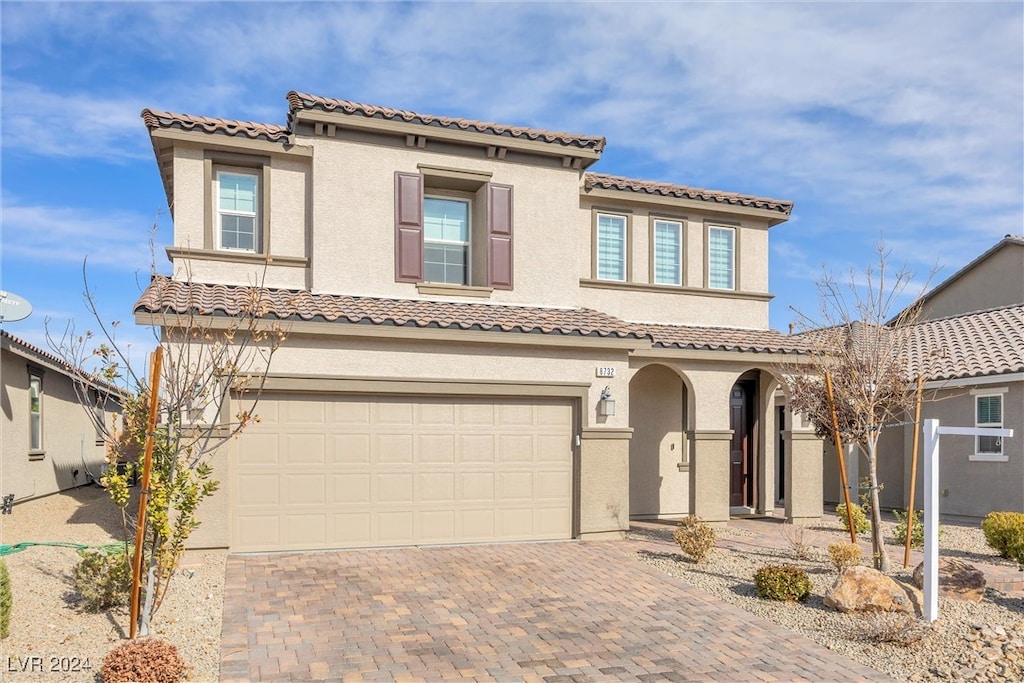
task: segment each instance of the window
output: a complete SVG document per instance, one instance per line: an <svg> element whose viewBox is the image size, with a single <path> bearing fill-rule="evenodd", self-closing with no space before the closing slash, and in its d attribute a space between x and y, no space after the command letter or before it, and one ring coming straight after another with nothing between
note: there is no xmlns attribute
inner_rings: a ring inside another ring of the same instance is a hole
<svg viewBox="0 0 1024 683"><path fill-rule="evenodd" d="M423 235L424 281L431 282L466 285L470 283L470 201L436 197L425 197L423 201Z"/></svg>
<svg viewBox="0 0 1024 683"><path fill-rule="evenodd" d="M714 289L731 290L735 288L735 229L723 227L710 227L708 234L708 287Z"/></svg>
<svg viewBox="0 0 1024 683"><path fill-rule="evenodd" d="M975 397L976 403L976 427L1002 428L1002 394L995 395L979 395ZM977 436L975 453L979 455L1003 455L1002 438L995 436Z"/></svg>
<svg viewBox="0 0 1024 683"><path fill-rule="evenodd" d="M43 450L42 415L42 377L37 374L30 373L29 378L29 424L30 442L29 447L31 452L39 452Z"/></svg>
<svg viewBox="0 0 1024 683"><path fill-rule="evenodd" d="M626 281L626 263L627 249L626 245L627 227L627 220L625 216L598 213L597 218L597 232L596 243L597 247L596 260L597 278L605 280Z"/></svg>
<svg viewBox="0 0 1024 683"><path fill-rule="evenodd" d="M654 220L653 227L653 284L682 285L682 224L676 221Z"/></svg>
<svg viewBox="0 0 1024 683"><path fill-rule="evenodd" d="M254 252L260 251L259 219L258 215L259 195L259 176L254 173L218 170L216 174L216 195L217 246L221 249Z"/></svg>

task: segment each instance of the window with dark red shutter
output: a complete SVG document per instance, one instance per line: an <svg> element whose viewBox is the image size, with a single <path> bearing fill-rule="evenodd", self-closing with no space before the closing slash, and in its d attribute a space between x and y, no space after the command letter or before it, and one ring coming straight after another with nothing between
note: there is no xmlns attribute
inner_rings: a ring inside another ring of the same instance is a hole
<svg viewBox="0 0 1024 683"><path fill-rule="evenodd" d="M395 280L401 282L420 282L423 278L423 180L421 175L408 173L395 172Z"/></svg>
<svg viewBox="0 0 1024 683"><path fill-rule="evenodd" d="M499 289L513 289L513 208L512 204L513 192L512 186L491 183L487 185L488 207L487 262L487 285Z"/></svg>

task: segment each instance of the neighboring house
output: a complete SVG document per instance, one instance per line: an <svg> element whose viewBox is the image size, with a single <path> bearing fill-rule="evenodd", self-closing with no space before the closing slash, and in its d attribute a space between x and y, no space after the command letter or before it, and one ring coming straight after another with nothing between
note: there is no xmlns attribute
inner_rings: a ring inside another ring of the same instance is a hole
<svg viewBox="0 0 1024 683"><path fill-rule="evenodd" d="M1001 427L1014 429L1013 438L942 436L939 471L942 513L980 517L994 510L1024 511L1024 237L1008 236L929 292L921 301L922 311L919 321L907 330L909 355L908 380L913 382L922 373L925 379L921 419L938 419L944 425L966 427ZM879 479L884 485L879 497L884 508L907 508L912 464L914 426L909 424L883 432L879 447ZM833 457L826 457L825 501L841 501L838 470ZM919 461L915 507L921 508L921 479L924 465ZM857 481L857 459L852 457L847 469L851 483ZM919 439L919 457L923 447Z"/></svg>
<svg viewBox="0 0 1024 683"><path fill-rule="evenodd" d="M786 514L796 519L821 516L821 441L775 409L773 363L798 358L803 342L768 329L768 231L789 218L791 202L586 172L603 154L604 138L426 115L291 92L287 126L143 111L174 220L171 277L156 277L134 308L137 323L158 325L174 314L197 313L214 323L238 311L255 284L267 302L267 318L287 321L288 340L275 357L258 411L261 421L227 444L212 462L225 491L204 504L203 523L192 542L247 551L515 540L622 537L631 517L673 517L693 512L713 522L725 521L732 512L772 512L785 487ZM782 430L786 457L775 445Z"/></svg>
<svg viewBox="0 0 1024 683"><path fill-rule="evenodd" d="M92 415L83 407L75 388L77 373L59 358L0 329L0 375L2 379L0 439L2 462L0 473L0 496L14 495L14 503L89 483L99 478L106 459L103 439L94 420L107 421L111 413L117 410L117 404L110 396L110 389L96 384L86 388L91 406Z"/></svg>

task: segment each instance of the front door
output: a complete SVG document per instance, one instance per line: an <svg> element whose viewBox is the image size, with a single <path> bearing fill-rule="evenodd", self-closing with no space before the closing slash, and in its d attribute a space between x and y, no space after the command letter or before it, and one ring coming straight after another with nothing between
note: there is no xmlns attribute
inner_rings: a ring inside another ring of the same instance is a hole
<svg viewBox="0 0 1024 683"><path fill-rule="evenodd" d="M753 404L754 386L753 382L743 381L735 384L730 395L730 427L733 433L730 446L730 507L752 507L754 499L753 474L754 470L754 427Z"/></svg>

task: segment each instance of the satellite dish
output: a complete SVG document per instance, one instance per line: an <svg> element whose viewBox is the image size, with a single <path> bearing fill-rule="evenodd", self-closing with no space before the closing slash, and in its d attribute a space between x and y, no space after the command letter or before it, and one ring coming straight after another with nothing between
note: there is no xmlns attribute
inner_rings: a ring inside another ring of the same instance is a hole
<svg viewBox="0 0 1024 683"><path fill-rule="evenodd" d="M20 296L6 291L0 290L0 323L19 321L28 317L32 312L32 306L27 300Z"/></svg>

